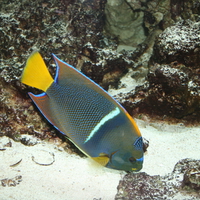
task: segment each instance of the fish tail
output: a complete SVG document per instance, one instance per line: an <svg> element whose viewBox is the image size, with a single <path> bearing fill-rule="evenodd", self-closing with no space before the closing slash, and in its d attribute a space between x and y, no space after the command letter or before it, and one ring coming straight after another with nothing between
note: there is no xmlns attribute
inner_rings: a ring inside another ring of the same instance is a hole
<svg viewBox="0 0 200 200"><path fill-rule="evenodd" d="M22 74L21 81L23 83L32 87L34 87L46 92L46 91L52 83L54 81L48 70L46 65L45 65L44 61L41 56L39 52L33 52L28 59L26 63L26 65Z"/></svg>

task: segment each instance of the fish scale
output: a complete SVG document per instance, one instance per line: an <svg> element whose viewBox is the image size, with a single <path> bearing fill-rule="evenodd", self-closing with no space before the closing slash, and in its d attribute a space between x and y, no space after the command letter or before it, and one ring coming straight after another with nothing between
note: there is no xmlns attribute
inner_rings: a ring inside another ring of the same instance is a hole
<svg viewBox="0 0 200 200"><path fill-rule="evenodd" d="M140 131L133 119L120 104L98 85L76 69L70 65L64 62L53 55L57 67L55 81L51 76L41 56L38 52L34 52L28 59L22 75L22 83L35 87L43 91L43 93L36 95L29 93L30 97L47 120L57 129L66 136L84 153L100 164L106 167L119 170L132 171L138 171L142 168L143 160L143 143Z"/></svg>
<svg viewBox="0 0 200 200"><path fill-rule="evenodd" d="M76 89L74 92L72 88L71 91L66 87L66 89L62 86L63 87L59 86L54 82L51 86L46 92L52 102L52 104L56 106L56 110L58 110L57 116L58 115L62 115L58 117L58 118L62 120L65 128L64 133L66 129L72 134L77 134L79 135L78 139L81 140L78 142L84 142L87 136L101 119L115 107L105 102L103 102L103 107L102 105L101 109L97 109L96 105L91 102L95 102L99 105L98 101L102 100L100 99L97 94L89 99L87 97L87 102L82 99L79 99L74 96L68 95L68 93L74 94L73 93L78 90ZM79 92L78 92L80 96L86 92L80 87ZM58 100L61 93L62 95L63 93L67 94L62 100ZM78 126L76 125L79 124L80 119L84 121L81 123L82 127ZM64 115L66 111L69 115ZM82 128L83 125L86 128L82 129ZM59 102L57 104L53 103L55 102ZM66 92L62 90L66 90L68 92ZM80 104L84 104L84 106L82 105ZM50 108L52 107L54 106L50 106Z"/></svg>

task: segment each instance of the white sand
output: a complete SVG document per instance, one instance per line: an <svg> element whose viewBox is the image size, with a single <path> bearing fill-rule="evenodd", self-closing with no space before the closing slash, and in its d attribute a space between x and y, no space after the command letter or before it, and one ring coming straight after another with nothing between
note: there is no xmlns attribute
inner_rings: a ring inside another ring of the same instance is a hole
<svg viewBox="0 0 200 200"><path fill-rule="evenodd" d="M118 171L100 167L94 164L89 159L81 158L78 156L70 155L61 148L54 144L46 142L41 142L34 146L29 147L11 140L12 147L4 147L7 149L0 152L0 180L7 178L12 179L17 176L22 175L22 181L14 187L4 187L0 185L0 200L7 200L13 199L18 200L50 200L48 199L57 200L77 200L81 199L86 200L113 200L117 192L117 185L125 173ZM191 158L200 159L200 127L191 128L187 128L181 125L169 125L158 123L150 124L140 120L136 120L144 137L150 141L148 152L145 156L144 166L142 170L152 175L164 175L171 172L174 166L180 159L187 158ZM3 137L0 140L0 149L2 149L4 144L8 143L10 139ZM37 165L32 159L34 155L35 162L46 164L53 162L53 153L55 161L52 165L46 166ZM22 160L16 167L9 167L21 160Z"/></svg>
<svg viewBox="0 0 200 200"><path fill-rule="evenodd" d="M55 145L46 142L29 147L11 140L13 147L6 147L6 151L0 151L0 180L7 178L11 179L20 175L22 176L22 181L14 187L4 187L0 186L0 200L7 200L11 199L22 200L54 200L58 199L67 200L77 200L81 199L86 200L101 199L114 199L114 197L117 192L117 188L120 178L122 178L121 173L115 170L112 170L95 165L90 159L81 158L77 156L67 154L62 148L59 148ZM52 152L55 156L55 162L49 166L41 166L32 161L32 156L34 156L35 160L40 163L51 163L53 159ZM4 137L0 139L0 143L6 144L9 140L8 138ZM14 167L10 167L10 165L14 164L20 160L22 159L21 163Z"/></svg>
<svg viewBox="0 0 200 200"><path fill-rule="evenodd" d="M175 165L179 160L187 158L200 159L200 127L186 127L182 124L174 125L169 125L165 123L155 123L147 124L146 122L137 120L139 126L142 133L143 137L149 140L149 146L147 154L146 152L143 168L141 171L145 172L151 175L166 175L167 173L171 173Z"/></svg>

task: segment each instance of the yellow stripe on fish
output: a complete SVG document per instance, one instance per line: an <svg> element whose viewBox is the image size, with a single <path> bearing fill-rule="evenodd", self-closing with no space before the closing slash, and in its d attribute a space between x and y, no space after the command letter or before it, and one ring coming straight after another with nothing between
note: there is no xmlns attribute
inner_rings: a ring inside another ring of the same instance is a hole
<svg viewBox="0 0 200 200"><path fill-rule="evenodd" d="M53 55L57 68L55 79L52 78L42 58L38 52L34 52L28 59L28 60L21 78L22 83L35 87L43 91L43 93L36 95L29 93L29 95L45 118L57 129L71 140L81 151L94 160L104 166L109 168L128 171L138 171L142 168L143 158L143 141L138 127L133 119L120 104L98 85L76 69L70 65L62 61Z"/></svg>

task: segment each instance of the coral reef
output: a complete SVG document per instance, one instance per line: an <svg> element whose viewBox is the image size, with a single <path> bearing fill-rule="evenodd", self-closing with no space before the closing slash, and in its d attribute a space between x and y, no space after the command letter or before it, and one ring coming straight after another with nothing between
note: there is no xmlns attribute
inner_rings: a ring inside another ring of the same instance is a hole
<svg viewBox="0 0 200 200"><path fill-rule="evenodd" d="M162 176L157 175L155 176L151 176L145 173L138 173L134 174L130 173L124 176L124 177L120 182L118 186L118 192L115 198L116 200L125 199L129 199L133 200L142 199L140 200L147 199L185 199L196 200L200 198L199 190L200 182L199 174L200 174L200 160L185 159L179 161L175 166L173 171L170 175Z"/></svg>
<svg viewBox="0 0 200 200"><path fill-rule="evenodd" d="M89 45L85 45L84 49L82 59L86 60L85 61L82 65L81 67L81 71L97 83L101 85L104 89L108 89L110 87L114 88L118 88L119 86L120 78L124 76L128 71L129 68L134 68L134 69L138 68L139 62L138 64L137 57L138 57L144 53L147 47L146 45L139 45L137 49L133 53L132 51L128 52L124 51L120 52L116 51L116 49L108 49L94 48L93 46ZM147 72L144 67L141 71L142 72L140 76L143 77ZM83 57L86 57L87 55L87 59L84 59Z"/></svg>
<svg viewBox="0 0 200 200"><path fill-rule="evenodd" d="M167 64L173 62L177 62L186 65L187 67L191 67L198 68L200 59L199 56L200 52L199 48L200 44L199 35L200 31L199 28L200 22L193 22L189 20L185 20L187 21L180 21L174 25L167 28L160 34L158 38L154 47L154 54L152 58L153 59L157 61L153 61L161 64L165 63Z"/></svg>
<svg viewBox="0 0 200 200"><path fill-rule="evenodd" d="M51 65L50 52L54 53L64 60L67 59L70 64L75 65L82 52L83 46L89 42L94 46L98 45L102 35L103 24L102 21L105 1L95 1L88 3L88 1L80 2L82 1L59 1L53 0L51 1L40 0L32 2L24 1L20 2L8 1L1 2L1 12L0 16L1 24L0 32L1 44L0 87L0 118L1 122L0 124L1 136L6 135L15 139L21 134L28 133L44 139L57 136L49 125L34 108L32 103L27 96L27 90L38 94L38 91L27 87L21 84L19 79L27 58L33 50L40 50L48 66L50 66L50 70L53 74L55 65Z"/></svg>
<svg viewBox="0 0 200 200"><path fill-rule="evenodd" d="M41 93L37 90L26 86L20 83L20 77L27 58L35 50L40 50L51 73L55 74L55 65L52 61L50 53L55 53L58 57L76 67L108 91L114 90L115 97L127 110L130 114L139 117L143 114L160 119L168 119L167 117L193 123L200 121L200 91L199 48L200 44L199 39L200 32L199 25L200 4L198 0L183 1L179 0L58 0L15 1L11 0L0 0L0 20L1 24L0 31L0 60L0 136L10 137L26 145L32 146L38 142L35 138L61 141L57 136L64 140L63 136L57 131L41 116L28 97L27 92ZM199 161L186 159L179 162L172 173L168 176L151 176L145 173L127 174L120 183L116 199L150 199L154 197L158 199L169 198L180 199L178 195L194 196L188 199L200 198L198 193L199 189ZM2 186L14 186L20 183L22 176L1 180ZM61 145L70 153L77 152L83 155L68 141ZM143 148L149 147L147 141Z"/></svg>
<svg viewBox="0 0 200 200"><path fill-rule="evenodd" d="M199 121L199 105L200 100L199 93L200 82L199 66L198 67L199 59L199 22L186 21L182 21L166 29L159 35L154 46L154 50L149 63L149 67L150 67L145 84L136 88L135 90L130 91L126 94L119 94L115 97L133 114L142 113L147 113L152 115L169 116L176 118L181 118Z"/></svg>
<svg viewBox="0 0 200 200"><path fill-rule="evenodd" d="M142 113L161 116L170 116L176 118L184 118L197 119L199 110L199 72L198 68L199 58L199 24L198 20L199 4L197 0L190 1L150 0L126 0L110 1L100 0L96 1L82 0L59 1L55 0L48 1L44 0L16 2L9 0L1 2L1 11L0 18L1 22L0 33L1 52L0 79L0 94L1 136L5 135L15 138L20 134L26 133L35 135L41 138L47 138L56 137L55 132L34 108L27 95L27 91L38 93L36 89L22 85L19 80L28 55L35 50L40 50L52 74L54 74L55 66L50 57L50 52L54 53L64 60L73 65L106 89L116 89L116 97L133 116ZM129 84L132 80L141 84L137 87ZM129 88L127 92L121 94L119 89ZM124 85L122 80L127 77L128 83ZM141 83L146 78L145 82Z"/></svg>

